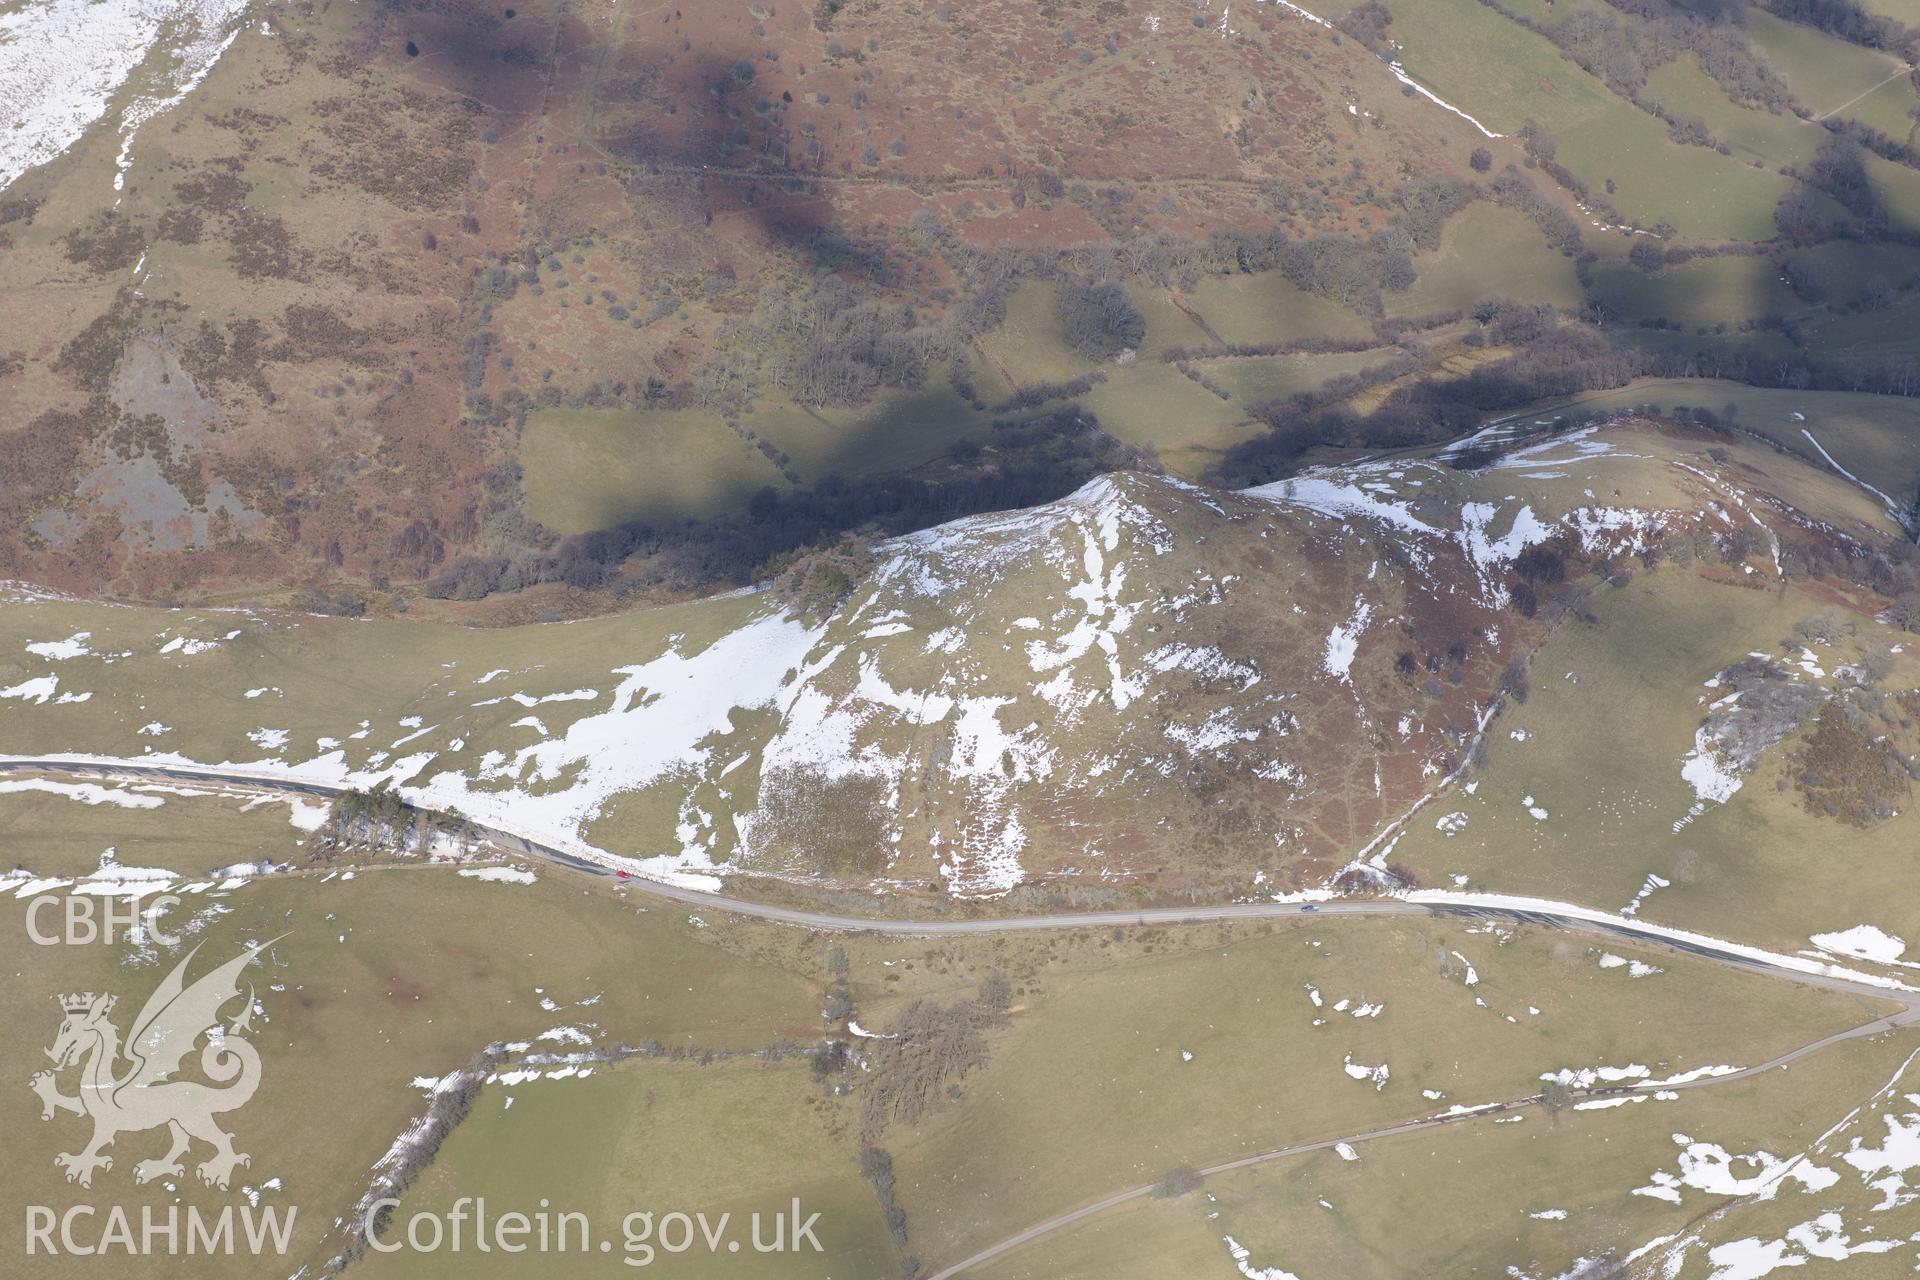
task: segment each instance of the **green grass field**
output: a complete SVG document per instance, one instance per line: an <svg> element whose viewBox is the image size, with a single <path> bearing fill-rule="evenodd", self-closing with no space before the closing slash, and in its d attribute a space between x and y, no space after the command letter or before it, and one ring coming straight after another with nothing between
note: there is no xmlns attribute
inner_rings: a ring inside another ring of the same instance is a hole
<svg viewBox="0 0 1920 1280"><path fill-rule="evenodd" d="M1270 400L1316 389L1334 377L1358 373L1389 360L1395 353L1391 347L1361 352L1320 354L1306 353L1265 357L1235 357L1200 362L1198 367L1212 381L1227 389L1240 404L1251 407Z"/></svg>
<svg viewBox="0 0 1920 1280"><path fill-rule="evenodd" d="M1128 295L1146 323L1146 336L1138 352L1142 359L1153 359L1170 347L1191 347L1208 345L1211 341L1196 321L1177 306L1166 287L1135 281L1127 284Z"/></svg>
<svg viewBox="0 0 1920 1280"><path fill-rule="evenodd" d="M1409 74L1484 122L1490 129L1511 135L1530 117L1556 134L1594 116L1613 116L1632 108L1612 97L1603 84L1563 58L1550 42L1474 0L1433 0L1393 13L1393 32L1402 47L1402 60Z"/></svg>
<svg viewBox="0 0 1920 1280"><path fill-rule="evenodd" d="M1154 1180L1176 1165L1202 1166L1295 1141L1350 1132L1446 1108L1531 1093L1541 1072L1618 1061L1688 1065L1754 1061L1820 1032L1867 1020L1865 1007L1659 956L1666 973L1636 982L1601 968L1582 942L1522 933L1507 940L1440 925L1343 922L1286 927L1243 942L1102 966L1098 954L1027 983L1013 1027L999 1036L985 1071L964 1085L965 1101L886 1138L921 1257L955 1259L1066 1209ZM1383 1089L1347 1075L1347 1061L1391 1068ZM1468 988L1455 950L1475 966L1477 984ZM1362 1001L1385 1005L1375 1017L1353 1016Z"/></svg>
<svg viewBox="0 0 1920 1280"><path fill-rule="evenodd" d="M1163 464L1174 473L1190 479L1200 477L1226 449L1258 434L1264 427L1248 418L1245 400L1224 401L1165 363L1144 361L1110 372L1106 380L1079 401L1097 416L1103 429L1134 445L1155 447Z"/></svg>
<svg viewBox="0 0 1920 1280"><path fill-rule="evenodd" d="M1253 344L1292 341L1315 336L1362 338L1373 332L1363 317L1328 300L1299 291L1277 271L1204 277L1189 294L1189 302L1227 342Z"/></svg>
<svg viewBox="0 0 1920 1280"><path fill-rule="evenodd" d="M1615 95L1599 80L1570 61L1549 41L1473 0L1432 0L1393 15L1408 72L1500 133L1513 133L1531 118L1557 138L1559 159L1598 191L1612 178L1618 189L1607 197L1624 217L1649 225L1667 217L1687 236L1762 240L1773 236L1772 212L1789 180L1703 148L1683 147L1668 140L1664 124Z"/></svg>
<svg viewBox="0 0 1920 1280"><path fill-rule="evenodd" d="M982 339L982 344L1020 385L1069 381L1087 371L1091 365L1066 343L1057 314L1055 289L1050 281L1025 283L1008 295L1005 322Z"/></svg>
<svg viewBox="0 0 1920 1280"><path fill-rule="evenodd" d="M1439 250L1415 258L1418 281L1406 292L1388 295L1389 315L1414 316L1452 310L1469 310L1480 300L1495 294L1523 302L1545 302L1562 307L1578 307L1583 296L1573 262L1548 245L1536 226L1518 211L1476 201L1447 223Z"/></svg>
<svg viewBox="0 0 1920 1280"><path fill-rule="evenodd" d="M1747 39L1779 71L1791 90L1820 118L1830 114L1858 120L1903 139L1913 124L1907 110L1920 103L1906 77L1906 69L1894 56L1854 45L1806 26L1785 21L1762 9L1748 15Z"/></svg>
<svg viewBox="0 0 1920 1280"><path fill-rule="evenodd" d="M1668 63L1649 75L1645 97L1661 104L1678 117L1694 116L1704 120L1715 138L1729 145L1735 158L1744 161L1758 160L1774 170L1790 163L1804 165L1812 159L1824 132L1786 112L1778 114L1735 104L1701 67L1697 56L1687 54Z"/></svg>
<svg viewBox="0 0 1920 1280"><path fill-rule="evenodd" d="M1677 1130L1737 1153L1767 1151L1782 1159L1801 1150L1893 1074L1913 1045L1910 1037L1827 1049L1810 1070L1792 1070L1684 1095L1678 1101L1548 1117L1536 1111L1515 1124L1482 1119L1428 1134L1404 1135L1358 1146L1352 1163L1329 1151L1215 1176L1186 1197L1137 1200L1005 1254L977 1272L981 1280L1142 1280L1171 1274L1216 1274L1233 1265L1226 1236L1249 1251L1248 1266L1304 1276L1333 1275L1382 1280L1409 1275L1562 1275L1609 1246L1618 1257L1659 1236L1676 1233L1725 1200L1689 1190L1680 1206L1630 1193L1658 1169L1672 1169ZM1809 1216L1797 1185L1779 1195L1785 1227Z"/></svg>
<svg viewBox="0 0 1920 1280"><path fill-rule="evenodd" d="M1785 781L1787 753L1801 741L1797 734L1765 756L1732 799L1685 819L1696 798L1680 774L1710 693L1703 682L1750 652L1778 654L1797 623L1832 607L1820 591L1754 589L1707 581L1690 568L1672 567L1637 574L1625 588L1603 590L1588 603L1595 623L1568 621L1535 655L1531 668L1532 694L1523 705L1509 706L1487 733L1473 793L1456 790L1439 797L1410 826L1393 855L1435 884L1457 875L1489 890L1574 899L1615 911L1632 901L1651 873L1669 881L1638 908L1641 918L1729 935L1788 952L1807 946L1810 934L1867 923L1904 937L1920 931L1920 907L1884 892L1913 845L1915 822L1909 814L1860 830L1808 813ZM1863 620L1846 643L1820 649L1826 670L1899 643L1898 631ZM1438 820L1464 813L1464 830L1446 835ZM1915 670L1905 658L1892 688ZM1596 758L1610 762L1603 775L1593 771ZM1632 614L1631 640L1622 624Z"/></svg>
<svg viewBox="0 0 1920 1280"><path fill-rule="evenodd" d="M545 409L530 416L520 448L527 512L531 517L562 533L577 533L637 520L665 521L702 517L742 508L750 495L766 485L785 486L777 466L730 429L715 412L695 409L650 411Z"/></svg>
<svg viewBox="0 0 1920 1280"><path fill-rule="evenodd" d="M1895 227L1907 231L1920 230L1920 173L1869 154L1864 157L1869 177L1879 204Z"/></svg>
<svg viewBox="0 0 1920 1280"><path fill-rule="evenodd" d="M1822 349L1865 355L1920 355L1920 299L1910 294L1887 307L1859 312L1817 315L1809 318L1804 328L1809 340Z"/></svg>
<svg viewBox="0 0 1920 1280"><path fill-rule="evenodd" d="M0 791L0 819L16 838L8 863L40 876L69 878L95 872L109 848L120 867L165 867L189 876L214 868L268 859L281 860L304 846L305 834L290 819L312 817L313 809L295 811L286 801L246 804L255 797L236 798L210 789L113 789L113 798L93 805L74 799L73 793L53 787Z"/></svg>
<svg viewBox="0 0 1920 1280"><path fill-rule="evenodd" d="M1881 282L1898 287L1920 278L1920 250L1897 244L1868 244L1849 241L1835 241L1789 254L1789 261L1808 270L1825 288L1825 302L1843 304L1857 297L1871 285Z"/></svg>
<svg viewBox="0 0 1920 1280"><path fill-rule="evenodd" d="M1087 931L963 942L847 938L856 1017L882 1029L910 998L964 998L988 969L1004 969L1016 984L1011 1027L989 1033L989 1062L920 1123L886 1131L914 1253L935 1267L1055 1211L1191 1164L1531 1090L1539 1072L1637 1061L1661 1073L1757 1060L1869 1016L1862 1004L1667 955L1620 948L1665 970L1645 980L1598 968L1595 947L1549 934L1326 920L1274 928ZM263 879L191 904L208 951L283 931L264 979L263 1091L233 1127L267 1203L300 1206L293 1258L315 1259L325 1227L361 1192L374 1159L425 1105L413 1078L451 1071L483 1043L584 1024L595 1041L745 1050L817 1035L825 938L723 918L694 928L684 912L544 870L533 886L481 884L443 868L362 866L353 881L302 875ZM798 1196L826 1251L783 1260L780 1275L881 1275L894 1263L876 1200L857 1172L852 1100L830 1097L800 1061L698 1060L637 1059L575 1079L489 1084L404 1201L400 1219L484 1195L491 1212L582 1211L621 1257L625 1215L677 1211L771 1216ZM1712 1135L1758 1141L1806 1114L1806 1101L1728 1092L1629 1111L1472 1129L1366 1149L1357 1166L1322 1156L1212 1183L1222 1229L1258 1249L1274 1244L1248 1216L1294 1211L1278 1194L1291 1167L1347 1210L1333 1235L1298 1237L1330 1259L1355 1253L1354 1231L1417 1232L1355 1217L1365 1180L1394 1177L1431 1144L1502 1142L1501 1168L1473 1184L1472 1200L1535 1207L1528 1179L1586 1162L1629 1121L1717 1123ZM17 977L4 1001L18 1026L51 1029L46 993L70 988L135 992L159 970L127 967L116 949L36 949L12 932ZM1671 1158L1656 1138L1636 1139L1554 1193L1599 1215L1613 1239L1664 1209L1620 1197L1619 1178ZM209 828L201 800L97 824L129 854L155 862ZM1134 1261L1173 1260L1210 1246L1188 1200L1136 1209L1082 1229L1103 1240L1144 1220L1166 1226ZM64 1203L49 1157L71 1139L71 1125L22 1133L9 1194ZM358 1263L374 1275L519 1274L505 1257L397 1254ZM68 828L41 800L6 797L10 834L27 849ZM729 1251L657 1257L673 1275L767 1275ZM1000 1263L989 1275L1087 1274L1057 1261L1077 1232ZM293 855L288 828L270 816L256 835L268 857ZM543 1259L541 1274L575 1274L609 1262L591 1253ZM1348 1076L1344 1063L1390 1064L1384 1088ZM3 1055L23 1075L39 1041L30 1034ZM185 1201L211 1208L245 1193L181 1190ZM1822 1082L1821 1106L1852 1073L1788 1078ZM248 1258L197 1275L255 1275Z"/></svg>
<svg viewBox="0 0 1920 1280"><path fill-rule="evenodd" d="M858 408L805 406L777 394L763 398L733 431L717 410L544 409L531 416L518 449L527 514L560 533L577 533L632 521L701 519L739 510L761 487L789 488L780 464L757 448L761 439L776 447L803 485L833 474L847 480L911 469L944 456L959 440L990 440L991 409L977 410L952 390L945 365L935 365L919 391L888 393ZM1133 283L1128 291L1148 326L1136 363L1103 366L1104 380L1079 400L1113 436L1141 447L1153 446L1171 471L1191 479L1202 474L1228 449L1258 432L1245 411L1253 403L1366 365L1368 358L1352 356L1284 358L1262 368L1250 362L1231 362L1234 398L1225 402L1156 359L1171 346L1208 346L1214 341L1164 288ZM1194 308L1229 342L1273 342L1319 335L1362 336L1371 330L1357 314L1295 289L1277 271L1248 276L1208 277L1194 292ZM1006 322L980 340L989 358L970 362L977 393L990 405L1013 393L1001 369L1024 387L1073 380L1094 368L1065 344L1048 281L1024 284L1009 297ZM1436 284L1415 292L1418 311L1458 305L1451 297L1468 288L1470 242L1435 254ZM1556 277L1572 268L1540 245L1541 255L1522 255L1522 271L1541 256ZM1516 217L1492 209L1486 230L1469 229L1469 241ZM1520 288L1519 273L1500 279Z"/></svg>
<svg viewBox="0 0 1920 1280"><path fill-rule="evenodd" d="M1599 191L1610 178L1618 188L1608 198L1624 218L1649 227L1666 218L1685 236L1709 239L1766 240L1777 234L1772 212L1791 186L1791 180L1705 148L1679 145L1668 139L1665 124L1617 99L1614 107L1559 132L1558 158Z"/></svg>
<svg viewBox="0 0 1920 1280"><path fill-rule="evenodd" d="M908 469L941 457L963 438L987 439L991 414L974 409L951 388L944 364L930 369L925 386L919 391L890 393L858 409L802 406L783 400L768 400L743 422L746 426L790 455L794 469L808 484L830 474L848 478ZM991 367L975 361L972 368L982 397L990 400L996 392Z"/></svg>
<svg viewBox="0 0 1920 1280"><path fill-rule="evenodd" d="M701 519L738 510L761 487L788 488L780 466L756 447L762 438L780 450L803 485L833 474L849 479L911 469L945 455L959 440L986 440L992 413L974 409L951 388L945 365L935 365L919 391L889 393L857 408L806 406L776 394L763 399L740 423L754 441L729 428L719 411L700 409L653 410L543 409L531 415L518 450L528 515L560 533L577 533L632 521ZM1209 337L1161 289L1135 284L1129 292L1149 324L1138 367L1109 367L1109 382L1085 400L1113 433L1133 443L1160 445L1183 474L1195 474L1218 450L1244 437L1227 430L1246 418L1152 359L1169 346L1205 345ZM1003 367L1022 385L1071 380L1092 367L1066 346L1054 308L1052 284L1023 285L1009 300L1007 322L982 340L993 359L972 361L971 375L983 399L992 404L1013 392L998 372ZM1327 305L1269 280L1280 296L1266 304L1286 309L1288 332L1316 333ZM1366 331L1358 317L1336 309L1339 330ZM1203 453L1183 463L1198 442Z"/></svg>
<svg viewBox="0 0 1920 1280"><path fill-rule="evenodd" d="M1631 322L1663 318L1687 328L1725 324L1730 327L1768 315L1795 315L1808 309L1782 280L1778 265L1767 255L1699 258L1649 274L1624 263L1599 263L1593 268L1594 297L1606 307L1609 314Z"/></svg>
<svg viewBox="0 0 1920 1280"><path fill-rule="evenodd" d="M698 519L740 510L751 495L763 487L789 488L780 466L757 448L760 438L779 448L804 485L830 475L852 478L909 469L943 456L963 438L985 439L991 414L976 410L952 389L944 366L936 366L920 391L889 393L858 409L803 406L783 397L768 399L741 422L757 438L750 443L713 410L543 410L531 416L519 450L528 515L563 533L575 533L635 520ZM985 364L975 372L986 381L982 394L995 394L999 380Z"/></svg>
<svg viewBox="0 0 1920 1280"><path fill-rule="evenodd" d="M804 1060L772 1064L746 1060L704 1066L689 1062L633 1061L589 1079L488 1086L433 1167L396 1211L401 1225L417 1211L444 1215L460 1197L485 1197L491 1212L538 1212L540 1204L585 1213L594 1226L593 1244L611 1240L613 1262L596 1248L543 1256L538 1265L540 1276L603 1275L644 1264L644 1274L716 1276L881 1276L895 1273L894 1249L873 1191L859 1176L855 1145L836 1106L826 1103ZM518 1257L403 1252L368 1259L359 1268L371 1276L412 1277L523 1276L528 1262ZM661 1246L678 1240L672 1229L650 1236L631 1214L649 1213L656 1224L674 1211L705 1214L710 1225L729 1214L732 1251L703 1244L678 1255ZM753 1215L759 1215L759 1240L770 1245L796 1197L805 1216L819 1213L815 1234L822 1248L770 1255L755 1253Z"/></svg>
<svg viewBox="0 0 1920 1280"><path fill-rule="evenodd" d="M8 1022L19 1030L2 1053L9 1076L22 1081L39 1066L60 1017L52 996L81 989L119 993L123 1032L146 994L189 946L202 948L187 980L248 942L280 936L251 979L259 1001L252 1038L263 1062L259 1093L225 1122L251 1160L226 1192L201 1187L190 1170L170 1196L158 1185L136 1189L131 1166L165 1148L164 1133L125 1134L114 1146L115 1163L86 1191L66 1185L51 1161L54 1152L77 1149L86 1127L71 1116L43 1124L23 1089L9 1120L10 1163L4 1197L13 1204L182 1202L212 1212L277 1178L262 1202L299 1210L285 1274L315 1256L330 1223L362 1193L376 1159L425 1107L414 1078L453 1071L490 1040L533 1039L554 1026L590 1024L606 1042L656 1039L667 1045L744 1049L811 1033L819 1022L812 984L793 973L715 946L681 914L637 909L606 889L546 877L531 885L483 883L442 867L362 867L353 879L298 875L256 880L230 890L190 894L159 921L185 941L173 951L147 954L129 944L34 946L22 926L28 903L4 899L5 946L13 978L2 998ZM195 835L195 824L160 833L178 809L122 815L116 842L128 857L157 858ZM260 1261L243 1255L194 1261L194 1275L257 1277ZM43 830L32 822L10 826L17 854L33 859ZM283 820L278 843L263 838L254 856L298 857ZM17 1256L20 1217L9 1213L0 1244ZM34 1275L68 1275L69 1260L32 1269ZM539 1082L559 1092L576 1082Z"/></svg>

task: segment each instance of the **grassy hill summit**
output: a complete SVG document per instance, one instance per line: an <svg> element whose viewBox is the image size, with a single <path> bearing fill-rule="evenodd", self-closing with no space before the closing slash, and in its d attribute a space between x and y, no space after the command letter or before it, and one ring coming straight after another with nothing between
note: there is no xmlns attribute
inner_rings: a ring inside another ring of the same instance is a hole
<svg viewBox="0 0 1920 1280"><path fill-rule="evenodd" d="M1624 419L1574 427L1507 424L1454 446L1337 466L1235 493L1140 473L1097 478L1063 500L799 558L765 591L575 623L477 631L412 623L343 623L282 613L172 615L51 601L14 603L5 750L238 764L292 777L386 783L421 801L670 875L991 899L1041 886L1073 898L1437 884L1491 822L1535 842L1561 832L1602 781L1536 786L1534 795L1476 796L1476 777L1506 756L1507 725L1576 683L1575 743L1664 688L1660 716L1621 725L1645 765L1628 806L1691 843L1755 768L1791 753L1865 752L1842 781L1811 762L1794 772L1816 818L1879 830L1905 812L1913 747L1903 726L1914 658L1898 639L1915 601L1912 544L1872 493L1762 441L1663 420ZM1595 670L1547 670L1563 649L1599 647L1609 657ZM1869 709L1893 716L1894 734L1848 728ZM72 659L34 656L65 636L83 636ZM1690 611L1711 608L1721 623L1687 626ZM1430 803L1458 811L1434 832ZM1851 772L1871 759L1884 782Z"/></svg>

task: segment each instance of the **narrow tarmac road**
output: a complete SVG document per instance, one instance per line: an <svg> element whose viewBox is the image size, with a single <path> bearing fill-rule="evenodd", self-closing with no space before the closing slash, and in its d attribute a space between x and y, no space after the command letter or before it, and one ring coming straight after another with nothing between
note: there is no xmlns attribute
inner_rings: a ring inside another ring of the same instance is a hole
<svg viewBox="0 0 1920 1280"><path fill-rule="evenodd" d="M675 884L627 871L582 852L561 849L531 836L416 804L415 810L466 824L491 845L595 876L614 878L649 895L707 911L722 911L821 931L862 932L914 937L1009 933L1085 928L1175 925L1302 917L1403 916L1466 918L1534 926L1660 948L1811 986L1920 1008L1920 987L1896 986L1853 971L1618 917L1573 904L1530 902L1524 906L1475 901L1476 895L1461 894L1451 901L1430 893L1421 902L1394 897L1208 904L949 920L847 915L765 903ZM34 776L128 783L198 783L260 793L327 800L352 790L346 785L222 767L78 757L0 757L0 776Z"/></svg>

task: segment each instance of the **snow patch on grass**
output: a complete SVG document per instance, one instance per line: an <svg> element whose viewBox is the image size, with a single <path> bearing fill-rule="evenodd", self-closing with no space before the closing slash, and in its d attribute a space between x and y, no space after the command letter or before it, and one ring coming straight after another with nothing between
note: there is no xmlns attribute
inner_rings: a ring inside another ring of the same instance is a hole
<svg viewBox="0 0 1920 1280"><path fill-rule="evenodd" d="M1773 1198L1787 1181L1798 1181L1807 1191L1820 1191L1832 1186L1839 1180L1838 1172L1798 1158L1782 1160L1765 1151L1734 1155L1715 1143L1697 1142L1684 1134L1673 1134L1673 1140L1681 1149L1674 1174L1660 1169L1651 1174L1649 1185L1633 1189L1632 1194L1680 1204L1686 1189L1696 1189L1715 1196Z"/></svg>
<svg viewBox="0 0 1920 1280"><path fill-rule="evenodd" d="M1901 964L1906 947L1905 941L1874 926L1862 924L1845 930L1811 935L1810 941L1823 950L1884 964Z"/></svg>
<svg viewBox="0 0 1920 1280"><path fill-rule="evenodd" d="M1296 1275L1277 1266L1273 1267L1257 1268L1251 1264L1251 1251L1230 1236L1223 1237L1239 1273L1248 1280L1300 1280Z"/></svg>
<svg viewBox="0 0 1920 1280"><path fill-rule="evenodd" d="M167 69L155 78L157 93L137 95L123 110L119 124L129 144L140 124L171 105L198 83L229 44L246 7L244 0L43 0L0 15L0 113L9 123L0 133L0 190L25 172L60 155L106 114L114 96L170 37L175 43L162 54Z"/></svg>
<svg viewBox="0 0 1920 1280"><path fill-rule="evenodd" d="M91 632L81 631L63 640L43 642L30 642L25 645L26 652L54 661L63 661L87 655L91 652L86 643L90 638Z"/></svg>
<svg viewBox="0 0 1920 1280"><path fill-rule="evenodd" d="M535 883L539 877L532 870L503 866L481 868L464 868L459 870L458 874L463 877L490 883L515 884L525 885Z"/></svg>
<svg viewBox="0 0 1920 1280"><path fill-rule="evenodd" d="M1345 1073L1353 1079L1372 1082L1376 1092L1383 1090L1390 1076L1389 1064L1383 1063L1371 1066L1353 1061L1352 1055L1349 1051L1345 1056L1343 1066Z"/></svg>
<svg viewBox="0 0 1920 1280"><path fill-rule="evenodd" d="M127 809L155 809L163 806L164 798L158 795L137 794L120 788L108 787L94 783L72 783L41 779L0 779L0 793L38 792L63 796L93 806L104 804Z"/></svg>
<svg viewBox="0 0 1920 1280"><path fill-rule="evenodd" d="M1357 597L1353 613L1348 621L1333 628L1327 636L1325 654L1323 658L1323 669L1338 680L1351 685L1351 666L1357 654L1358 639L1372 616L1372 605L1363 597Z"/></svg>
<svg viewBox="0 0 1920 1280"><path fill-rule="evenodd" d="M1598 961L1598 966L1603 969L1626 968L1630 977L1639 978L1656 975L1664 972L1663 968L1645 962L1629 959L1610 952L1603 952Z"/></svg>
<svg viewBox="0 0 1920 1280"><path fill-rule="evenodd" d="M53 698L58 689L58 676L46 675L40 677L32 678L5 689L0 689L0 698L21 700L43 705Z"/></svg>

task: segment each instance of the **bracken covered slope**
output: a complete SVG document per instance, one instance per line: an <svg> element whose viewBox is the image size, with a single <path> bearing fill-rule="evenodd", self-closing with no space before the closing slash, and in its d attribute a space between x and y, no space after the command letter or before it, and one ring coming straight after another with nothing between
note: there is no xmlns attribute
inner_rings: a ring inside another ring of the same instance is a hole
<svg viewBox="0 0 1920 1280"><path fill-rule="evenodd" d="M611 2L296 4L57 2L1 19L0 292L11 320L0 340L0 572L91 594L140 599L284 598L285 584L410 591L464 555L541 542L517 505L516 432L529 406L637 400L643 388L684 393L720 329L753 312L762 290L840 275L877 300L938 312L957 284L942 256L905 234L917 211L983 250L1034 248L1164 231L1186 236L1292 220L1262 190L1315 184L1299 227L1360 229L1360 206L1412 175L1464 169L1468 124L1406 97L1375 56L1277 5L1253 5L1199 24L1137 4L686 5L638 14ZM696 449L738 445L717 419Z"/></svg>

